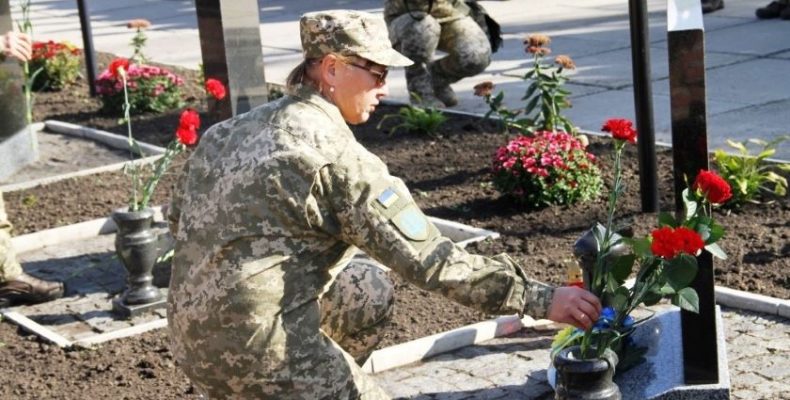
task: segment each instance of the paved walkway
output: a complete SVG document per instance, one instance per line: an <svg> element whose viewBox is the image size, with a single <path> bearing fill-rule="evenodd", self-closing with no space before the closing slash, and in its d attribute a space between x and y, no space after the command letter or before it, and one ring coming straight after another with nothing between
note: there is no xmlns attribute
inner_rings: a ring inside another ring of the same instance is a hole
<svg viewBox="0 0 790 400"><path fill-rule="evenodd" d="M553 391L546 380L546 367L549 362L548 350L551 342L551 335L544 332L525 331L509 338L500 338L435 357L425 362L380 373L375 376L380 384L395 397L424 400L501 399L553 399ZM727 309L722 312L725 329L732 399L790 399L790 320L742 310Z"/></svg>
<svg viewBox="0 0 790 400"><path fill-rule="evenodd" d="M597 131L605 118L617 116L634 118L628 14L628 2L619 0L513 0L509 1L480 1L502 25L505 43L485 73L453 85L462 99L457 109L483 114L488 109L480 98L473 97L471 88L480 81L491 80L506 92L506 103L515 108L526 87L519 78L528 63L520 42L527 33L541 32L551 35L554 54L568 54L574 58L578 67L569 86L573 108L566 113L581 129ZM709 149L726 148L725 139L772 138L790 132L790 42L787 38L790 22L778 20L759 21L754 17L754 10L769 0L728 1L725 9L705 16L709 139ZM89 2L96 50L125 55L132 53L129 43L134 33L125 27L126 21L135 18L147 18L153 23L145 53L155 61L196 69L201 61L194 2L190 0L98 0ZM266 78L280 84L301 58L297 19L305 11L334 8L350 8L381 13L383 0L259 0L262 39ZM666 1L648 0L653 100L657 141L670 143L668 68L666 32ZM53 0L33 3L32 20L37 38L63 40L82 43L76 2L72 0ZM390 82L391 99L407 101L404 76L401 70L393 73ZM786 143L777 154L777 158L790 160L790 143Z"/></svg>

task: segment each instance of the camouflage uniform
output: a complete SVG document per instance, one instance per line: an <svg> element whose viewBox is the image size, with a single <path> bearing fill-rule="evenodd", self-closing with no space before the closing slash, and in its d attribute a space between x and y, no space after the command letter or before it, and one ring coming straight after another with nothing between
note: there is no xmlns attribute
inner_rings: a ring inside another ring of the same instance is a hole
<svg viewBox="0 0 790 400"><path fill-rule="evenodd" d="M384 8L384 17L388 25L390 38L395 48L416 63L406 69L407 84L409 92L418 94L426 105L433 106L439 100L449 107L458 103L449 85L463 78L473 76L483 71L490 64L491 48L487 35L469 15L470 10L463 0L435 0L429 10L429 0L386 0ZM432 60L436 49L445 51L448 55L438 60Z"/></svg>
<svg viewBox="0 0 790 400"><path fill-rule="evenodd" d="M6 282L14 279L22 273L21 265L17 262L12 245L11 234L12 226L8 220L3 201L2 192L0 192L0 283Z"/></svg>
<svg viewBox="0 0 790 400"><path fill-rule="evenodd" d="M469 254L445 237L424 217L401 180L391 176L383 162L356 141L337 107L306 85L291 94L209 128L187 164L169 212L176 245L168 302L168 314L174 356L198 390L210 398L254 399L268 397L282 399L389 399L388 395L369 378L338 343L371 344L371 328L390 315L393 287L382 271L366 263L350 260L360 250L422 288L437 291L458 302L492 314L528 313L540 317L545 315L554 290L531 279L505 254L491 258ZM307 57L316 52L310 45L323 46L337 38L320 37L325 29L309 33L320 38L302 39ZM368 56L382 60L381 53Z"/></svg>

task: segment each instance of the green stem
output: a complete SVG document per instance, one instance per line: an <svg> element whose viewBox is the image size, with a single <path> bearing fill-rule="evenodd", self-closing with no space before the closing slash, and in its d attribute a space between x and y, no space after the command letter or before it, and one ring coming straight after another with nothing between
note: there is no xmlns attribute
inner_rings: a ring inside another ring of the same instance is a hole
<svg viewBox="0 0 790 400"><path fill-rule="evenodd" d="M124 119L127 125L127 140L131 159L129 166L132 177L132 200L129 205L129 211L136 211L140 209L138 201L138 192L140 184L139 167L135 159L135 152L134 150L137 144L132 134L132 130L130 114L130 106L127 88L128 84L125 71L120 74L123 83L124 99Z"/></svg>

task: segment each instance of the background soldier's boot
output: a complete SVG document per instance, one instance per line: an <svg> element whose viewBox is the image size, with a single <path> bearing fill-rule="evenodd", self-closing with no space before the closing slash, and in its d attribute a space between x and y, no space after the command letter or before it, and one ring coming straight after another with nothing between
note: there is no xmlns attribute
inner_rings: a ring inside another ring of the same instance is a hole
<svg viewBox="0 0 790 400"><path fill-rule="evenodd" d="M757 8L755 12L756 16L760 19L769 19L776 18L780 17L783 11L788 10L788 6L787 3L779 1L773 1L767 5L763 7Z"/></svg>
<svg viewBox="0 0 790 400"><path fill-rule="evenodd" d="M445 106L450 107L456 106L458 103L458 99L454 91L451 87L450 84L458 80L450 78L441 69L441 65L436 62L430 64L429 71L432 81L432 88L435 95Z"/></svg>
<svg viewBox="0 0 790 400"><path fill-rule="evenodd" d="M65 288L61 282L48 281L36 278L27 274L23 273L11 280L0 284L0 307L9 306L19 304L34 304L54 300L62 297Z"/></svg>
<svg viewBox="0 0 790 400"><path fill-rule="evenodd" d="M434 93L433 85L431 80L431 76L424 64L405 67L407 83L407 90L409 91L411 103L419 106L433 108L443 107L444 104Z"/></svg>
<svg viewBox="0 0 790 400"><path fill-rule="evenodd" d="M458 99L454 91L449 84L441 83L439 79L435 79L433 83L434 93L437 98L448 107L455 107L458 103Z"/></svg>

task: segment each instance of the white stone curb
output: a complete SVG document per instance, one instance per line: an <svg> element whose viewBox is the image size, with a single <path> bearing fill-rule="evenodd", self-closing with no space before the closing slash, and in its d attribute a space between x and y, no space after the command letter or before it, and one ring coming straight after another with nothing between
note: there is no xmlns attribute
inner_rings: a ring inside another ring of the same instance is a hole
<svg viewBox="0 0 790 400"><path fill-rule="evenodd" d="M94 168L86 169L69 173L28 181L0 186L0 192L6 193L21 190L27 189L67 179L106 172L117 171L122 169L128 164L135 163L133 164L146 165L152 163L162 157L162 155L155 155L131 161L127 161L108 165Z"/></svg>
<svg viewBox="0 0 790 400"><path fill-rule="evenodd" d="M163 328L168 325L168 321L165 317L155 320L127 328L95 335L85 339L74 341L71 345L89 348L97 344L111 340L122 338L144 333L151 330Z"/></svg>
<svg viewBox="0 0 790 400"><path fill-rule="evenodd" d="M99 142L114 148L125 150L129 150L130 146L127 137L101 130L85 127L78 125L60 121L52 120L48 120L44 122L46 129L54 132L88 139ZM142 142L138 142L140 149L145 153L153 155L164 154L166 149L161 147Z"/></svg>
<svg viewBox="0 0 790 400"><path fill-rule="evenodd" d="M25 330L35 334L41 337L47 341L61 347L70 347L73 343L59 334L41 325L18 312L14 311L3 311L2 315L9 320L13 321Z"/></svg>
<svg viewBox="0 0 790 400"><path fill-rule="evenodd" d="M460 348L515 333L523 328L534 328L539 330L549 328L556 323L546 320L535 320L528 316L521 319L515 314L477 323L380 349L373 352L362 366L363 371L372 374L395 368L416 362Z"/></svg>
<svg viewBox="0 0 790 400"><path fill-rule="evenodd" d="M12 243L17 253L21 253L61 243L87 239L100 235L112 233L116 231L116 226L113 220L108 217L50 229L19 236L12 238ZM154 221L163 221L162 206L152 207L154 211Z"/></svg>
<svg viewBox="0 0 790 400"><path fill-rule="evenodd" d="M716 301L718 304L734 308L764 313L772 315L777 315L786 318L790 318L790 300L785 300L728 288L719 286L715 286Z"/></svg>

